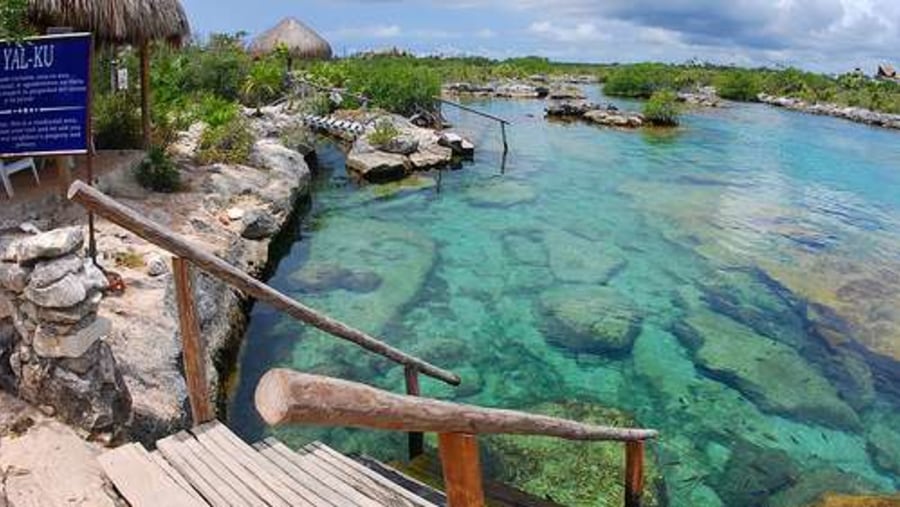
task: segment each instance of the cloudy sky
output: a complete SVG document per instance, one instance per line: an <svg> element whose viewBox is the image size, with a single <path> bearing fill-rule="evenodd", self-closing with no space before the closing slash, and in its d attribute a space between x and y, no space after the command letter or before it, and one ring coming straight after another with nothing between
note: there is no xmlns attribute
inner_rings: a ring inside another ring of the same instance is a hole
<svg viewBox="0 0 900 507"><path fill-rule="evenodd" d="M900 0L448 0L301 0L183 0L197 34L243 30L255 35L288 15L297 17L327 37L339 56L361 50L397 46L425 54L475 54L498 58L536 54L556 60L601 62L654 60L682 62L694 58L727 64L754 65L793 65L820 71L840 72L860 65L870 71L881 60L900 62Z"/></svg>

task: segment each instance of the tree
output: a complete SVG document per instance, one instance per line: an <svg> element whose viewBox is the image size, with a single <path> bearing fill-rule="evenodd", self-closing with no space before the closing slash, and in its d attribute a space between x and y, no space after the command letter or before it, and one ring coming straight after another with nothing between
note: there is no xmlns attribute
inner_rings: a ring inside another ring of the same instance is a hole
<svg viewBox="0 0 900 507"><path fill-rule="evenodd" d="M0 0L0 39L17 38L21 37L27 34L27 24L26 20L27 6L27 0Z"/></svg>

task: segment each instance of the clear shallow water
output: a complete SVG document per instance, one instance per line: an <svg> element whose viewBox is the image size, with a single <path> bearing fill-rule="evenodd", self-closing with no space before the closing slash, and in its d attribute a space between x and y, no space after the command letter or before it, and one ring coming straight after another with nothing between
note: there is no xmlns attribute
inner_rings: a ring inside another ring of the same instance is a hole
<svg viewBox="0 0 900 507"><path fill-rule="evenodd" d="M675 132L622 132L585 125L546 123L538 101L484 101L477 106L513 121L506 172L501 175L497 126L468 115L452 115L452 121L478 141L477 161L442 176L439 193L428 174L422 189L395 192L380 186L360 188L347 181L339 151L323 144L312 212L269 283L297 298L462 376L464 385L455 390L423 377L423 394L484 405L528 409L542 404L568 402L619 409L663 434L651 450L671 505L803 505L823 490L894 491L900 483L900 358L900 330L900 135L832 119L751 106L693 112ZM400 392L404 383L401 369L256 305L239 361L239 380L229 410L232 426L251 439L269 431L295 444L319 437L345 450L398 459L405 453L405 435L340 429L263 428L251 407L254 384L269 367L284 366L362 381Z"/></svg>

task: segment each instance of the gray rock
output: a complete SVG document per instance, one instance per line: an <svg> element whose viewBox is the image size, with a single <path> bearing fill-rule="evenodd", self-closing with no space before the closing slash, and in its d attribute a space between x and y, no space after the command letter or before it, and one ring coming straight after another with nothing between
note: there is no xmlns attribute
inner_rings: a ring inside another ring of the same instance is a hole
<svg viewBox="0 0 900 507"><path fill-rule="evenodd" d="M435 144L420 148L420 150L410 155L409 159L415 169L421 170L425 170L445 165L452 161L453 153L452 149Z"/></svg>
<svg viewBox="0 0 900 507"><path fill-rule="evenodd" d="M71 254L66 256L46 261L38 262L35 266L34 270L31 274L29 285L35 288L44 288L58 281L66 275L78 273L83 268L83 259L76 255Z"/></svg>
<svg viewBox="0 0 900 507"><path fill-rule="evenodd" d="M123 427L129 419L131 412L131 398L108 345L103 342L97 342L79 359L47 359L30 355L20 348L11 359L18 371L18 391L20 396L33 404L54 407L57 417L68 423L92 433L112 432Z"/></svg>
<svg viewBox="0 0 900 507"><path fill-rule="evenodd" d="M42 307L53 308L62 308L75 306L85 300L87 296L87 292L80 278L73 274L69 274L50 286L43 288L37 288L30 285L25 289L24 294L27 299L37 305Z"/></svg>
<svg viewBox="0 0 900 507"><path fill-rule="evenodd" d="M48 308L40 307L28 301L23 302L20 306L21 311L31 320L37 322L45 322L57 324L64 324L73 325L79 323L89 314L96 313L103 296L100 292L89 293L87 298L82 302L74 306L66 308Z"/></svg>
<svg viewBox="0 0 900 507"><path fill-rule="evenodd" d="M409 155L415 153L419 148L419 142L415 139L406 136L402 136L391 140L386 143L378 145L377 148L381 151L389 153L404 155Z"/></svg>
<svg viewBox="0 0 900 507"><path fill-rule="evenodd" d="M599 105L593 102L585 100L563 100L551 102L545 109L546 115L550 117L579 117L590 111L599 109Z"/></svg>
<svg viewBox="0 0 900 507"><path fill-rule="evenodd" d="M85 354L94 343L107 337L111 330L111 324L109 320L104 318L98 318L84 327L71 329L64 333L59 335L60 329L52 325L41 324L36 328L33 338L32 345L36 354L41 357L48 358L78 358Z"/></svg>
<svg viewBox="0 0 900 507"><path fill-rule="evenodd" d="M162 256L156 253L150 253L145 258L145 263L147 267L147 273L152 277L157 277L167 273L168 271L168 264Z"/></svg>
<svg viewBox="0 0 900 507"><path fill-rule="evenodd" d="M571 86L566 86L564 87L559 87L549 90L547 97L552 100L584 99L586 94L578 88Z"/></svg>
<svg viewBox="0 0 900 507"><path fill-rule="evenodd" d="M30 273L30 269L21 266L17 264L5 262L0 262L0 287L13 292L18 293L22 292L28 284L28 278Z"/></svg>
<svg viewBox="0 0 900 507"><path fill-rule="evenodd" d="M11 293L1 290L0 291L0 321L1 321L10 317L13 315L13 302L12 304L13 296Z"/></svg>
<svg viewBox="0 0 900 507"><path fill-rule="evenodd" d="M105 291L108 287L109 282L106 276L100 268L95 265L90 259L85 259L83 262L84 270L82 278L82 282L85 290L88 293L95 291Z"/></svg>
<svg viewBox="0 0 900 507"><path fill-rule="evenodd" d="M618 111L612 111L608 109L606 110L592 110L584 114L584 118L596 124L621 128L638 128L643 126L644 120L641 114Z"/></svg>
<svg viewBox="0 0 900 507"><path fill-rule="evenodd" d="M455 155L466 157L470 157L474 155L474 145L470 142L458 134L452 132L442 133L438 141L438 144L451 149Z"/></svg>
<svg viewBox="0 0 900 507"><path fill-rule="evenodd" d="M633 302L623 294L609 287L586 286L561 286L542 295L540 302L542 312L550 324L544 334L548 341L576 353L607 354L629 353L641 329L641 316Z"/></svg>
<svg viewBox="0 0 900 507"><path fill-rule="evenodd" d="M243 220L243 228L241 236L247 239L256 240L264 239L273 235L278 230L278 223L271 214L263 210L252 210L245 213Z"/></svg>
<svg viewBox="0 0 900 507"><path fill-rule="evenodd" d="M21 264L31 263L35 260L59 257L73 253L82 248L84 241L84 235L81 227L70 227L55 230L22 239L17 242L17 261Z"/></svg>
<svg viewBox="0 0 900 507"><path fill-rule="evenodd" d="M402 180L408 173L410 164L409 158L401 155L382 152L367 146L361 146L361 141L357 141L347 156L346 163L347 168L367 181L375 183Z"/></svg>

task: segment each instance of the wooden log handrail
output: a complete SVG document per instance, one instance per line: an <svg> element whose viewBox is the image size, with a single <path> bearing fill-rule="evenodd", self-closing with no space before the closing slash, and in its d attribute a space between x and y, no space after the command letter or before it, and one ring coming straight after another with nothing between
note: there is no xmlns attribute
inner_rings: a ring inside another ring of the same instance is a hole
<svg viewBox="0 0 900 507"><path fill-rule="evenodd" d="M570 440L631 442L655 438L658 432L650 429L620 428L587 424L559 418L511 410L487 408L413 396L393 394L364 384L333 378L302 373L286 369L272 369L263 376L255 391L256 409L269 425L292 423L422 432L476 434L515 434L551 436Z"/></svg>
<svg viewBox="0 0 900 507"><path fill-rule="evenodd" d="M365 333L306 306L236 268L223 260L190 243L189 241L93 188L80 181L76 181L69 187L68 198L100 216L132 232L142 238L178 256L259 301L265 302L296 319L300 320L332 335L354 343L371 352L378 354L404 366L452 385L460 385L459 376L416 357L410 355Z"/></svg>

